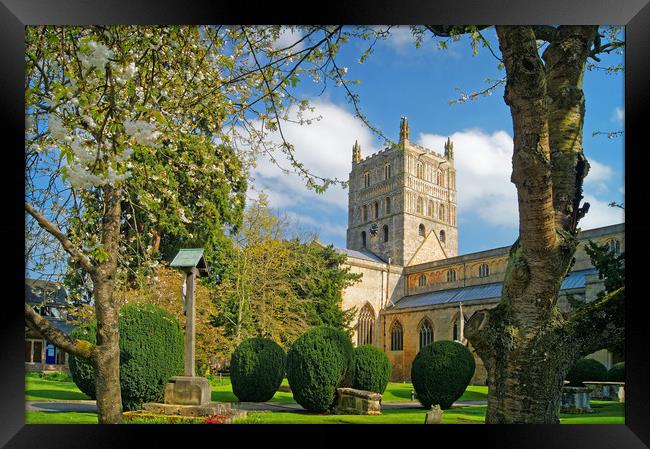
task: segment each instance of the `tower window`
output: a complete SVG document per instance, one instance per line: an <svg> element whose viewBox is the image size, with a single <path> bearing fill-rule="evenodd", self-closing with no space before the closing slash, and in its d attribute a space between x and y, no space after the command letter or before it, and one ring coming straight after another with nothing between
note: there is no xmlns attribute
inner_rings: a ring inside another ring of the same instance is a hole
<svg viewBox="0 0 650 449"><path fill-rule="evenodd" d="M421 274L418 278L418 285L419 287L423 287L426 286L426 276L423 274Z"/></svg>
<svg viewBox="0 0 650 449"><path fill-rule="evenodd" d="M391 351L403 351L403 329L401 324L397 319L391 327Z"/></svg>
<svg viewBox="0 0 650 449"><path fill-rule="evenodd" d="M388 242L389 229L387 225L384 225L383 228L383 240L384 242Z"/></svg>
<svg viewBox="0 0 650 449"><path fill-rule="evenodd" d="M375 202L373 205L373 219L377 219L379 214L379 206L378 202Z"/></svg>
<svg viewBox="0 0 650 449"><path fill-rule="evenodd" d="M444 221L445 221L445 208L444 204L440 204L438 208L438 216L439 220Z"/></svg>
<svg viewBox="0 0 650 449"><path fill-rule="evenodd" d="M427 215L431 217L434 217L434 204L432 200L428 201Z"/></svg>
<svg viewBox="0 0 650 449"><path fill-rule="evenodd" d="M422 224L420 224L419 227L419 236L424 237L425 235L425 226Z"/></svg>
<svg viewBox="0 0 650 449"><path fill-rule="evenodd" d="M447 271L447 282L452 282L456 281L456 271L453 269L451 269Z"/></svg>
<svg viewBox="0 0 650 449"><path fill-rule="evenodd" d="M371 306L367 303L360 312L357 331L358 345L371 344L373 343L374 324L375 322L374 311Z"/></svg>
<svg viewBox="0 0 650 449"><path fill-rule="evenodd" d="M419 333L419 348L420 350L433 342L433 329L431 324L429 320L425 319L420 328Z"/></svg>
<svg viewBox="0 0 650 449"><path fill-rule="evenodd" d="M385 212L386 214L390 214L391 212L391 201L390 197L387 197L385 200Z"/></svg>
<svg viewBox="0 0 650 449"><path fill-rule="evenodd" d="M424 177L424 167L422 163L417 163L416 168L416 175L418 178L423 179Z"/></svg>
<svg viewBox="0 0 650 449"><path fill-rule="evenodd" d="M369 172L365 172L364 175L364 187L369 187L370 183L370 174Z"/></svg>
<svg viewBox="0 0 650 449"><path fill-rule="evenodd" d="M614 253L616 256L620 256L620 241L616 239L613 239L609 241L609 246L610 252Z"/></svg>
<svg viewBox="0 0 650 449"><path fill-rule="evenodd" d="M386 180L391 178L391 164L386 164L384 167L384 177Z"/></svg>
<svg viewBox="0 0 650 449"><path fill-rule="evenodd" d="M485 264L481 264L479 268L479 277L485 277L489 276L489 265L484 263Z"/></svg>
<svg viewBox="0 0 650 449"><path fill-rule="evenodd" d="M366 247L366 232L364 231L363 230L361 234L362 240L362 246L365 247Z"/></svg>
<svg viewBox="0 0 650 449"><path fill-rule="evenodd" d="M418 197L416 201L416 212L420 214L424 213L423 212L423 201L422 197Z"/></svg>
<svg viewBox="0 0 650 449"><path fill-rule="evenodd" d="M367 207L368 206L364 205L361 210L361 220L362 222L366 222L367 220Z"/></svg>
<svg viewBox="0 0 650 449"><path fill-rule="evenodd" d="M441 230L440 233L440 241L443 243L447 242L446 241L446 235L444 230Z"/></svg>

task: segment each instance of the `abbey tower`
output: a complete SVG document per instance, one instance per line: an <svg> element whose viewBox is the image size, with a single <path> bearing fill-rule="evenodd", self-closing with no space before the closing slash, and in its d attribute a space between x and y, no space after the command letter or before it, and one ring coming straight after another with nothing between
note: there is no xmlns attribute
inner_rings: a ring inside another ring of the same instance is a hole
<svg viewBox="0 0 650 449"><path fill-rule="evenodd" d="M349 181L349 208L347 238L347 249L369 251L387 262L402 266L408 266L456 256L458 251L458 235L456 219L456 172L454 166L453 143L448 139L444 147L444 154L437 153L410 142L409 127L406 117L402 117L398 144L362 159L360 146L355 141L352 154L352 168Z"/></svg>

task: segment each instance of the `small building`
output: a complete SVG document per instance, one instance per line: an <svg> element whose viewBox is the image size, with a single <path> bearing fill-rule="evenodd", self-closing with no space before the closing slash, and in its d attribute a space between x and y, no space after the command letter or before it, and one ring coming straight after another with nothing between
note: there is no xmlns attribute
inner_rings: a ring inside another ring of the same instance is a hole
<svg viewBox="0 0 650 449"><path fill-rule="evenodd" d="M25 279L25 302L34 307L35 311L45 318L58 329L67 335L73 330L74 326L68 319L68 311L69 305L66 291L60 283L51 281L32 279ZM25 363L26 371L68 371L68 355L54 344L42 338L37 332L26 326L25 351Z"/></svg>

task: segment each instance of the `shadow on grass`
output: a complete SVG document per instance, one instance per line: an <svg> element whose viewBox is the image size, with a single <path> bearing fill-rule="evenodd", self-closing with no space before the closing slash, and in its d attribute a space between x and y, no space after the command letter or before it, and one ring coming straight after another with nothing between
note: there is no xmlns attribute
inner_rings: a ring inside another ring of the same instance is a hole
<svg viewBox="0 0 650 449"><path fill-rule="evenodd" d="M65 390L47 389L40 389L36 388L34 389L29 389L25 391L26 397L30 400L88 400L91 398L86 395L80 392L70 391Z"/></svg>

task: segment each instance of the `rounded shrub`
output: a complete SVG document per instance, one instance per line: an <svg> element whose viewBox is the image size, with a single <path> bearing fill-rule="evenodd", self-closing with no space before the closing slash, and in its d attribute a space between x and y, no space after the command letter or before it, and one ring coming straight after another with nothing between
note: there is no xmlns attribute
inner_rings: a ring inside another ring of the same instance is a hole
<svg viewBox="0 0 650 449"><path fill-rule="evenodd" d="M354 349L354 353L353 366L351 372L351 380L352 388L375 392L381 394L385 391L391 374L391 365L385 353L371 345L363 345Z"/></svg>
<svg viewBox="0 0 650 449"><path fill-rule="evenodd" d="M439 404L442 409L450 408L454 401L461 397L469 384L475 370L475 361L473 355L466 347L459 343L451 341L437 341L422 348L413 361L411 371L411 378L414 389L421 404L427 409L434 405Z"/></svg>
<svg viewBox="0 0 650 449"><path fill-rule="evenodd" d="M73 381L81 391L92 399L96 399L95 382L95 369L92 362L79 358L69 354L68 363L71 377ZM85 322L74 328L70 335L71 339L76 339L88 341L94 344L96 343L96 332L97 326L94 320L93 321Z"/></svg>
<svg viewBox="0 0 650 449"><path fill-rule="evenodd" d="M230 374L233 392L241 402L265 402L271 399L279 387L285 374L286 355L283 349L276 343L268 338L256 337L242 341L232 354L230 365Z"/></svg>
<svg viewBox="0 0 650 449"><path fill-rule="evenodd" d="M607 369L602 363L590 358L584 358L578 360L570 370L566 376L566 380L570 381L569 385L578 387L583 386L584 381L607 381Z"/></svg>
<svg viewBox="0 0 650 449"><path fill-rule="evenodd" d="M620 362L613 365L612 367L608 372L607 376L607 380L613 382L625 382L625 362Z"/></svg>
<svg viewBox="0 0 650 449"><path fill-rule="evenodd" d="M319 326L308 331L296 340L287 355L287 378L295 400L305 409L315 411L325 411L333 405L336 397L336 388L348 384L353 358L353 347L349 337L343 331L327 326Z"/></svg>
<svg viewBox="0 0 650 449"><path fill-rule="evenodd" d="M162 402L164 395L164 388L170 377L183 374L184 341L183 332L176 318L165 310L150 304L133 303L123 307L118 320L120 353L120 385L124 410L132 410L140 408L144 402ZM70 360L70 369L73 380L83 392L95 398L95 374L92 365L71 355ZM75 330L85 334L85 340L95 343L96 322L88 322Z"/></svg>

